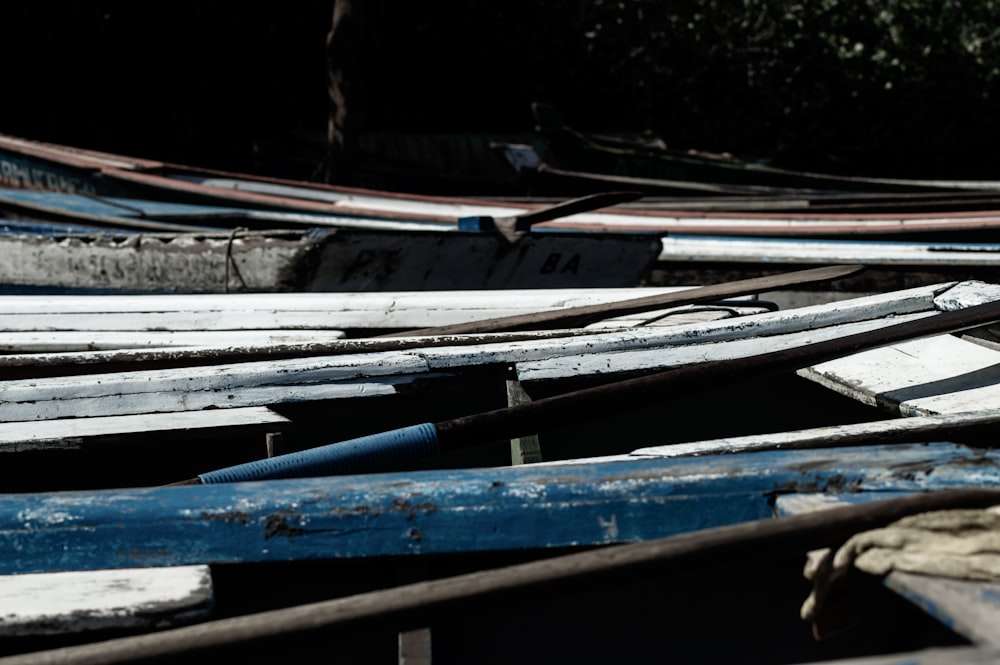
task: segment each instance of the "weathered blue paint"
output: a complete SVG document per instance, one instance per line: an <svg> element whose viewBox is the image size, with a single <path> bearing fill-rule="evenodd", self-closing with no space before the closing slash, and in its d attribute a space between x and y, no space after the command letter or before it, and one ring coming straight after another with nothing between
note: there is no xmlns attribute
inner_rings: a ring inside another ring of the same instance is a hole
<svg viewBox="0 0 1000 665"><path fill-rule="evenodd" d="M64 217L98 221L102 224L113 226L127 220L188 220L192 231L220 231L234 224L228 222L220 226L205 225L204 220L213 216L227 218L246 214L244 210L162 202L130 198L104 197L73 193L11 189L13 190L0 190L0 204L51 214L57 214Z"/></svg>
<svg viewBox="0 0 1000 665"><path fill-rule="evenodd" d="M0 187L9 188L35 189L62 192L80 192L92 194L98 192L94 181L97 176L95 169L65 166L45 159L29 157L8 151L0 151Z"/></svg>
<svg viewBox="0 0 1000 665"><path fill-rule="evenodd" d="M0 573L207 563L272 561L581 546L634 541L772 516L772 497L785 492L909 492L942 488L1000 486L1000 453L942 443L808 451L746 453L707 458L653 459L604 463L433 471L156 488L0 496Z"/></svg>
<svg viewBox="0 0 1000 665"><path fill-rule="evenodd" d="M441 453L436 430L434 424L424 423L305 450L237 465L198 475L202 482L207 484L339 474L372 472L388 468L398 468L418 460L435 457Z"/></svg>

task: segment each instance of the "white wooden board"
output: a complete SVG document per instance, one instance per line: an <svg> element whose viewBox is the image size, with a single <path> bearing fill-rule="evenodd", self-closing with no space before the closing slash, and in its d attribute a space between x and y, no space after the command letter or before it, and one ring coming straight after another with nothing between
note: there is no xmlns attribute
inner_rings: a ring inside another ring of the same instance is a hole
<svg viewBox="0 0 1000 665"><path fill-rule="evenodd" d="M137 331L60 331L0 332L0 353L35 353L137 349L169 349L199 347L230 348L234 346L280 346L292 344L307 344L326 343L346 337L345 332L337 330L282 330L174 331L151 330Z"/></svg>
<svg viewBox="0 0 1000 665"><path fill-rule="evenodd" d="M880 407L906 415L956 413L977 410L1000 408L1000 352L969 340L952 335L942 335L893 345L856 354L801 370L800 375L863 403Z"/></svg>
<svg viewBox="0 0 1000 665"><path fill-rule="evenodd" d="M189 438L193 436L211 436L234 431L257 431L261 433L282 431L292 421L266 407L227 408L157 414L121 415L98 417L82 417L37 421L12 422L0 424L0 453L47 449L76 449L104 441L131 436L169 435Z"/></svg>
<svg viewBox="0 0 1000 665"><path fill-rule="evenodd" d="M810 330L731 340L721 343L710 343L679 345L667 349L656 348L600 354L591 353L520 363L516 367L518 380L527 383L569 378L574 376L609 375L638 371L657 371L697 364L752 356L782 350L886 327L903 322L931 316L933 312L919 312L888 318L871 319Z"/></svg>
<svg viewBox="0 0 1000 665"><path fill-rule="evenodd" d="M0 296L0 331L157 331L264 330L386 328L414 329L611 302L680 291L690 287L655 288L541 289L418 292L330 293L149 295L137 296Z"/></svg>
<svg viewBox="0 0 1000 665"><path fill-rule="evenodd" d="M174 567L80 571L0 576L0 636L16 636L70 633L110 628L163 627L191 621L209 614L213 601L213 587L209 567L204 565Z"/></svg>
<svg viewBox="0 0 1000 665"><path fill-rule="evenodd" d="M1000 408L1000 350L987 344L978 343L968 336L940 335L896 344L855 354L800 370L799 375L864 403L908 415L956 413ZM934 300L935 308L944 311L950 311L1000 299L1000 286L976 281L967 281L941 292Z"/></svg>
<svg viewBox="0 0 1000 665"><path fill-rule="evenodd" d="M682 236L673 235L662 238L663 248L659 260L692 262L701 261L746 263L803 264L849 264L858 263L867 265L936 267L943 266L1000 266L1000 243L982 243L832 240L785 238L767 238L711 236Z"/></svg>

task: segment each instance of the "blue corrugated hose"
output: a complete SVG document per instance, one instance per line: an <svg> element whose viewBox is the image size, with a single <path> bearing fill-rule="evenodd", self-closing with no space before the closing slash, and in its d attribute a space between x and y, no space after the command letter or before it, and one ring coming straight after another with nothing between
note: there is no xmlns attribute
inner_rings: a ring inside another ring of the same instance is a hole
<svg viewBox="0 0 1000 665"><path fill-rule="evenodd" d="M366 436L302 451L237 465L201 474L199 478L203 484L209 484L270 479L390 471L398 468L401 464L415 460L438 455L439 445L436 428L431 422Z"/></svg>

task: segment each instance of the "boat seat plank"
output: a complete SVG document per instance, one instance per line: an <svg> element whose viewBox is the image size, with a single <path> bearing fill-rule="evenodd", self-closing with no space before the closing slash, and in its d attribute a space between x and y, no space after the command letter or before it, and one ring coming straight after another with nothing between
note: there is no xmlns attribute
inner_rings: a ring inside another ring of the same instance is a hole
<svg viewBox="0 0 1000 665"><path fill-rule="evenodd" d="M258 432L263 434L282 431L292 423L289 419L266 407L237 408L96 417L86 417L6 423L0 430L0 453L31 450L75 449L139 437L146 441L151 437L172 436L197 437L219 436L236 432L243 434Z"/></svg>
<svg viewBox="0 0 1000 665"><path fill-rule="evenodd" d="M206 565L152 568L134 568L0 575L0 637L50 635L107 629L138 628L163 628L190 622L209 615L214 595L210 568Z"/></svg>
<svg viewBox="0 0 1000 665"><path fill-rule="evenodd" d="M863 352L800 370L799 375L861 402L906 415L942 414L996 408L1000 408L1000 351L966 338L953 335L940 335L933 337L905 342Z"/></svg>

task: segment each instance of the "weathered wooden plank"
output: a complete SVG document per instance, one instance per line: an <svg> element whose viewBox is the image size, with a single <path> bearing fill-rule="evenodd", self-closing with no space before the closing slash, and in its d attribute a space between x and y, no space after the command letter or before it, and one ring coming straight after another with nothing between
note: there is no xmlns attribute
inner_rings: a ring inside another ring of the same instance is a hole
<svg viewBox="0 0 1000 665"><path fill-rule="evenodd" d="M91 385L97 392L91 395L74 394L74 385L63 386L58 395L49 394L46 401L32 404L31 388L26 385L24 391L18 391L17 401L0 403L0 422L7 422L170 412L206 409L225 409L396 394L395 385L409 383L416 375L405 376L367 377L320 383L295 384L278 382L265 378L262 383L251 383L247 385L231 385L222 378L199 388L184 389L182 376L174 377L170 387L159 390L151 385L138 386L138 392L114 393L112 386Z"/></svg>
<svg viewBox="0 0 1000 665"><path fill-rule="evenodd" d="M701 459L650 460L551 467L531 465L482 469L432 471L161 488L0 495L0 573L232 562L271 561L597 545L645 539L771 516L772 494L801 491L907 492L960 487L1000 487L1000 454L946 443L814 451L772 452Z"/></svg>
<svg viewBox="0 0 1000 665"><path fill-rule="evenodd" d="M480 291L456 290L428 292L410 291L362 293L214 294L164 294L138 296L114 295L90 296L0 296L0 310L5 312L0 327L2 331L32 331L215 330L259 329L263 330L373 328L420 328L537 311L544 309L560 309L685 290L689 287L634 288L484 290Z"/></svg>
<svg viewBox="0 0 1000 665"><path fill-rule="evenodd" d="M1000 351L954 335L943 335L893 345L888 347L864 352L801 370L800 375L859 401L906 415L951 413L1000 407Z"/></svg>
<svg viewBox="0 0 1000 665"><path fill-rule="evenodd" d="M970 280L956 283L952 288L943 290L935 297L935 306L942 311L951 311L965 307L992 301L1000 298L1000 285L982 282L977 280Z"/></svg>
<svg viewBox="0 0 1000 665"><path fill-rule="evenodd" d="M282 358L383 352L440 346L468 346L528 340L538 340L593 335L589 330L572 330L441 337L437 338L362 338L342 339L339 331L303 331L305 338L316 332L316 340L257 344L234 343L175 347L119 348L81 351L60 350L60 345L78 349L79 342L75 334L53 333L53 339L42 333L24 333L47 351L29 352L14 352L0 355L0 367L4 376L19 378L106 372L108 367L121 370L188 365L217 364L236 361L250 361ZM235 333L233 338L241 340L241 333ZM332 337L329 341L323 341L325 335ZM1 332L0 340L7 337ZM11 333L16 338L22 334Z"/></svg>
<svg viewBox="0 0 1000 665"><path fill-rule="evenodd" d="M165 436L202 437L222 435L237 431L244 433L257 432L264 434L268 432L279 432L290 424L290 420L266 407L246 407L240 408L183 411L159 414L119 415L5 423L0 430L0 453L32 450L77 449L125 439L144 440L151 436Z"/></svg>
<svg viewBox="0 0 1000 665"><path fill-rule="evenodd" d="M665 345L675 346L743 339L825 328L851 322L886 318L924 312L933 312L935 295L954 287L952 282L888 293L861 297L788 310L763 313L733 320L678 327L662 332L633 330L621 334L620 341L616 342L617 337L593 337L574 341L560 357L588 352L598 353L620 351L638 347L639 339L647 340L649 347ZM612 343L601 344L603 338ZM524 362L533 358L519 358ZM624 340L637 340L630 344Z"/></svg>
<svg viewBox="0 0 1000 665"><path fill-rule="evenodd" d="M988 409L999 403L1000 393L995 385L997 377L995 366L1000 359L1000 351L988 344L978 344L974 338L943 335L909 341L863 352L799 370L799 375L867 404L878 406L907 415L962 412ZM935 306L942 311L951 311L995 300L998 294L998 286L973 281L956 284L954 288L942 291L935 299Z"/></svg>
<svg viewBox="0 0 1000 665"><path fill-rule="evenodd" d="M71 331L67 330L0 332L0 349L5 355L0 361L4 365L13 364L12 354L29 353L36 357L40 353L123 350L128 349L195 348L203 355L214 353L225 356L263 354L269 351L288 352L297 346L304 350L311 347L317 355L324 352L338 353L338 346L329 343L346 337L346 331L313 329L302 330L286 328L276 330L254 329L232 330L211 330ZM734 305L711 307L684 307L652 312L647 316L633 315L619 319L610 319L584 328L592 332L611 331L646 325L661 327L703 323L767 312L770 308ZM532 338L543 339L546 331L521 333L491 333L478 336L483 342ZM391 348L391 342L356 337L348 344L341 345L345 351L353 347L363 350L363 345ZM449 339L456 343L475 341L476 335L459 336L455 335L428 339L426 345L441 345L443 340ZM80 356L80 362L87 362L86 357ZM572 331L563 331L563 335L569 336ZM66 362L72 363L75 359L67 358Z"/></svg>
<svg viewBox="0 0 1000 665"><path fill-rule="evenodd" d="M425 334L437 335L446 334L492 332L578 326L600 318L674 306L708 302L740 295L749 295L775 289L833 280L850 276L859 272L859 266L828 266L818 268L707 285L678 293L635 298L607 304L585 306L562 310L541 311L528 314L493 318L461 324L434 327L422 330L401 332L394 335Z"/></svg>
<svg viewBox="0 0 1000 665"><path fill-rule="evenodd" d="M537 433L511 439L511 458L512 464L537 463L542 460L542 455L539 440ZM508 405L512 406L529 402L531 398L517 380L506 380L506 386Z"/></svg>
<svg viewBox="0 0 1000 665"><path fill-rule="evenodd" d="M193 621L208 616L213 602L213 585L209 567L204 565L77 571L32 574L0 575L0 636L50 635L107 629L162 628Z"/></svg>
<svg viewBox="0 0 1000 665"><path fill-rule="evenodd" d="M299 344L321 344L345 338L346 332L338 330L295 330L165 331L61 331L0 332L0 351L6 354L21 353L35 354L39 353L136 349L171 349L199 347L206 350L212 348L222 350L238 347L272 347ZM10 358L4 358L5 364L10 362Z"/></svg>
<svg viewBox="0 0 1000 665"><path fill-rule="evenodd" d="M897 324L932 316L934 312L920 312L889 318L873 319L802 331L731 340L726 342L679 345L671 347L668 352L663 348L615 351L611 353L591 353L563 356L541 360L519 362L516 367L518 380L524 383L540 382L578 376L604 376L641 371L650 372L722 360L751 357L766 352L774 352L888 327Z"/></svg>

